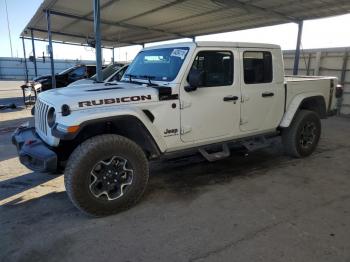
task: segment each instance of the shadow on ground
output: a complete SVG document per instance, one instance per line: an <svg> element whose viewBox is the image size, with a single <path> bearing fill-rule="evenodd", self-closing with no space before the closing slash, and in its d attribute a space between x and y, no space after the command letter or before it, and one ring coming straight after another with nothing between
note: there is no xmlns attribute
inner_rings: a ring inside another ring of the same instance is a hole
<svg viewBox="0 0 350 262"><path fill-rule="evenodd" d="M0 113L11 112L20 111L24 109L25 109L24 103L23 101L23 97L13 97L9 98L0 98L0 104L1 106L8 105L12 104L12 103L16 105L18 107L15 109L4 109L0 110Z"/></svg>
<svg viewBox="0 0 350 262"><path fill-rule="evenodd" d="M46 174L40 174L32 172L21 176L19 176L12 178L6 180L0 181L0 201L20 193L29 189L33 188L49 181L57 177L58 176Z"/></svg>
<svg viewBox="0 0 350 262"><path fill-rule="evenodd" d="M0 135L5 133L7 132L11 132L15 130L18 126L26 122L28 122L31 124L33 124L34 118L32 117L23 117L25 118L14 119L10 120L0 121Z"/></svg>
<svg viewBox="0 0 350 262"><path fill-rule="evenodd" d="M218 184L225 184L230 182L234 179L246 179L248 175L253 176L255 171L268 170L270 167L290 163L290 159L280 154L280 148L274 148L255 152L249 155L239 152L224 160L212 163L208 163L202 158L198 156L194 156L184 159L177 159L151 163L149 184L143 197L142 202L156 198L160 194L168 201L189 201L193 200L203 192L209 189L207 186ZM0 189L11 189L8 193L4 192L0 194L0 200L11 196L44 183L58 176L36 173L30 173L22 176L0 182ZM60 207L62 205L57 203L57 199L67 198L68 199L65 192L59 193L55 192L21 203L21 198L16 199L8 203L3 207L9 207L13 206L26 208L33 205L38 201L45 201L51 202L52 197ZM57 207L49 203L45 210L50 213L54 214ZM69 202L63 201L70 206L74 206Z"/></svg>

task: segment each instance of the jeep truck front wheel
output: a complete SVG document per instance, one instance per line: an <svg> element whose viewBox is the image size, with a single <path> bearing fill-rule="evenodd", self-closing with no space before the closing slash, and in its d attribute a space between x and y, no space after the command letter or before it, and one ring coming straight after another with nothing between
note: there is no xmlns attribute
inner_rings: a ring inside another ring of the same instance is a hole
<svg viewBox="0 0 350 262"><path fill-rule="evenodd" d="M149 174L148 161L142 149L132 141L124 137L110 134L93 137L85 141L75 149L68 161L65 171L64 179L67 193L74 205L83 211L94 216L101 216L113 214L125 209L135 204L141 197L147 185Z"/></svg>
<svg viewBox="0 0 350 262"><path fill-rule="evenodd" d="M313 153L317 146L321 133L321 124L319 116L315 112L306 110L300 110L296 115L292 122L290 126L282 131L282 139L285 150L287 154L293 157L299 158L308 156Z"/></svg>

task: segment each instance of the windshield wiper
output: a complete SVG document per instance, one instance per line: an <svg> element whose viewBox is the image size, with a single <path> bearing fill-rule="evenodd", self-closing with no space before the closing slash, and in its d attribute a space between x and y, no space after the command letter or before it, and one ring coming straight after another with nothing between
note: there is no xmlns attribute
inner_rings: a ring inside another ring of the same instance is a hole
<svg viewBox="0 0 350 262"><path fill-rule="evenodd" d="M105 85L106 86L119 85L116 83L110 82L106 82Z"/></svg>
<svg viewBox="0 0 350 262"><path fill-rule="evenodd" d="M138 77L145 78L148 80L149 84L147 85L152 86L158 86L160 85L151 82L151 79L155 79L157 77L153 76L147 75L143 75Z"/></svg>
<svg viewBox="0 0 350 262"><path fill-rule="evenodd" d="M126 77L129 77L129 82L132 83L132 78L137 78L137 76L135 75L129 74L125 74Z"/></svg>
<svg viewBox="0 0 350 262"><path fill-rule="evenodd" d="M137 76L135 75L129 74L125 74L126 77L129 77L129 81L128 82L130 83L142 85L146 83L144 83L139 81L132 80L132 78L137 78ZM126 82L128 81L123 80L120 80L120 82Z"/></svg>

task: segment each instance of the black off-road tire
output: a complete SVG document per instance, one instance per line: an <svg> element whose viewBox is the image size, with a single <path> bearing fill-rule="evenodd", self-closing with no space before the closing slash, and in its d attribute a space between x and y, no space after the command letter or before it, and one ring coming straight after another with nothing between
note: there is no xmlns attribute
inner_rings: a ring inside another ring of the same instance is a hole
<svg viewBox="0 0 350 262"><path fill-rule="evenodd" d="M142 149L134 142L124 137L111 134L106 134L93 137L85 141L74 150L69 159L65 170L64 177L65 187L68 195L75 206L87 214L97 217L104 216L116 213L126 209L137 203L143 194L147 185L149 176L149 170L148 161ZM126 159L131 163L133 172L132 182L127 188L126 192L119 198L112 200L98 198L90 191L91 177L91 173L95 165L101 161L112 156L119 156Z"/></svg>
<svg viewBox="0 0 350 262"><path fill-rule="evenodd" d="M312 154L316 148L320 138L321 132L321 122L318 114L312 111L306 110L300 110L296 115L289 127L282 130L282 141L284 146L285 152L289 155L293 157L298 158L306 157ZM314 138L310 144L308 144L308 147L303 147L301 142L302 138L303 129L307 124L314 126L314 130L312 133L314 134Z"/></svg>

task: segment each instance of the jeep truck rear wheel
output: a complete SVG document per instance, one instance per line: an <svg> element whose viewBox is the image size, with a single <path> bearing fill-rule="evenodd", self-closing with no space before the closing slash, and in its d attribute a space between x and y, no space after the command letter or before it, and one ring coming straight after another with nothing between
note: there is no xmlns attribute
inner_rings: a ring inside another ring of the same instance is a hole
<svg viewBox="0 0 350 262"><path fill-rule="evenodd" d="M313 153L317 146L321 133L321 124L319 116L315 112L306 110L300 110L296 115L293 121L290 126L282 131L282 139L285 150L287 154L293 157L299 158L308 156Z"/></svg>
<svg viewBox="0 0 350 262"><path fill-rule="evenodd" d="M100 216L109 215L120 211L126 209L136 203L141 197L147 185L149 174L148 161L142 149L132 141L124 137L116 135L101 135L89 139L84 142L75 149L68 161L64 177L66 190L71 200L76 207L89 214L95 216Z"/></svg>

